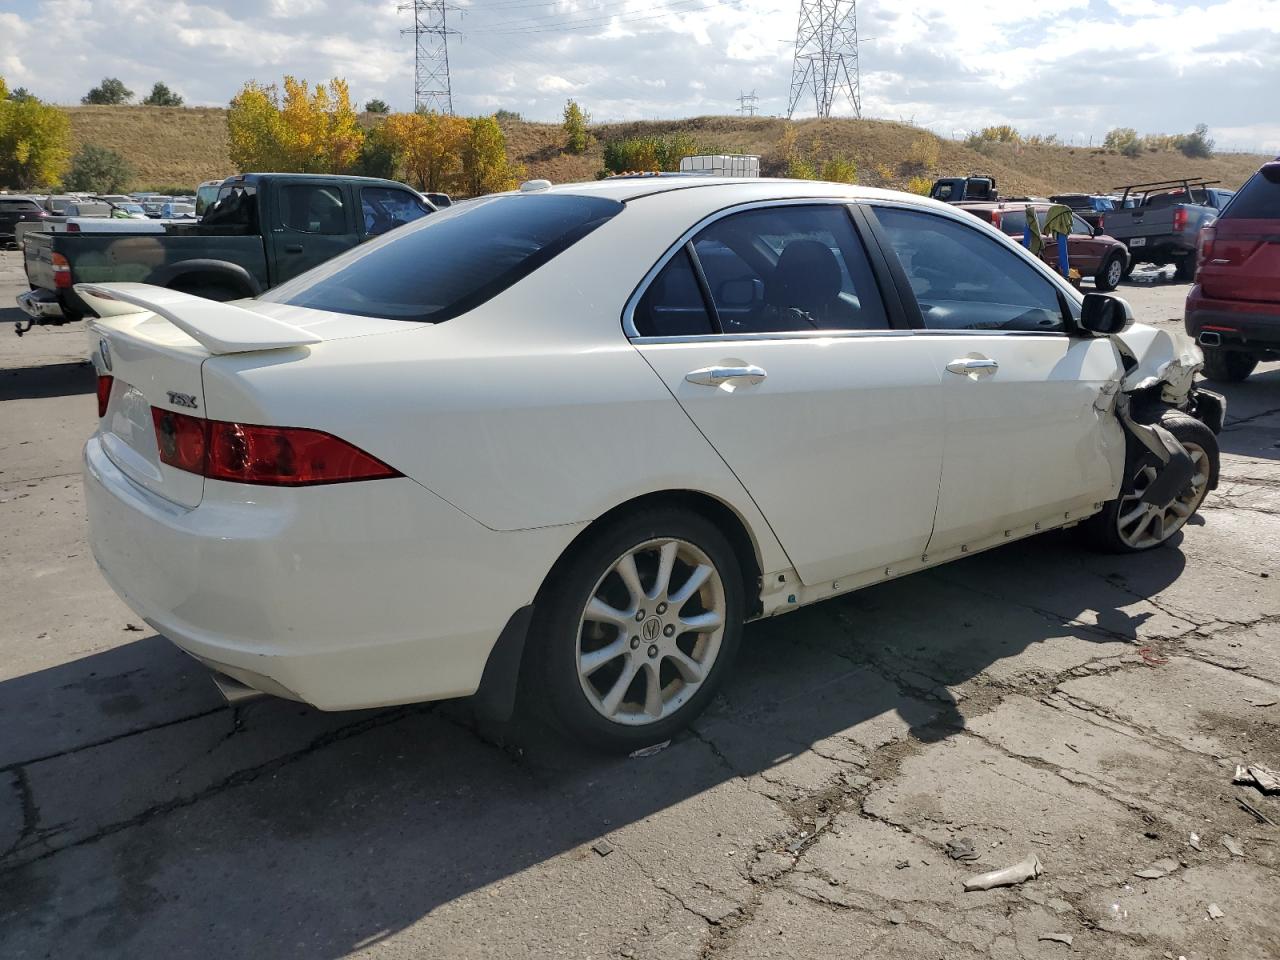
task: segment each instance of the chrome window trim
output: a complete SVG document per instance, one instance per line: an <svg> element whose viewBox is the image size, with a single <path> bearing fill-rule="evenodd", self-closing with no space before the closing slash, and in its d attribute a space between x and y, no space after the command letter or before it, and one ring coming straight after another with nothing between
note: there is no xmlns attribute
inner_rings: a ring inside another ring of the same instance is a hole
<svg viewBox="0 0 1280 960"><path fill-rule="evenodd" d="M662 343L678 343L753 339L776 340L806 339L907 333L912 331L896 331L891 327L869 330L842 330L780 331L757 334L733 334L717 333L672 337L652 337L639 334L634 322L634 313L640 300L656 277L672 258L696 235L709 225L734 214L755 209L789 206L839 206L847 208L861 200L849 197L784 198L752 201L722 208L706 216L682 234L644 276L626 302L622 317L624 333L635 344ZM850 225L864 247L866 242L858 232L856 225Z"/></svg>

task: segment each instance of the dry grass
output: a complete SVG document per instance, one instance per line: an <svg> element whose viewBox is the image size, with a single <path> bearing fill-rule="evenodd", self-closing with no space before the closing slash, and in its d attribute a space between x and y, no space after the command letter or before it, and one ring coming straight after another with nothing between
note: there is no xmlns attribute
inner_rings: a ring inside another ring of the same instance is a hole
<svg viewBox="0 0 1280 960"><path fill-rule="evenodd" d="M956 142L938 139L937 174L991 173L1006 195L1108 190L1118 185L1195 174L1220 179L1229 188L1237 187L1268 157L1234 154L1192 161L1175 152L1145 152L1131 159L1094 148L998 144L981 153ZM75 146L91 143L121 152L138 171L134 189L160 184L190 184L233 173L228 156L225 111L217 108L69 107ZM559 125L516 121L502 122L512 160L525 166L529 177L561 182L593 179L603 167L602 152L605 141L633 136L690 133L708 152L758 154L765 174L781 175L787 167L781 140L789 122L775 118L703 117L681 120L593 125L592 142L584 154L565 153L565 134ZM855 161L863 181L903 189L916 171L903 169L903 159L922 150L921 142L935 138L911 125L876 120L801 120L794 125L796 148L818 164L838 155Z"/></svg>

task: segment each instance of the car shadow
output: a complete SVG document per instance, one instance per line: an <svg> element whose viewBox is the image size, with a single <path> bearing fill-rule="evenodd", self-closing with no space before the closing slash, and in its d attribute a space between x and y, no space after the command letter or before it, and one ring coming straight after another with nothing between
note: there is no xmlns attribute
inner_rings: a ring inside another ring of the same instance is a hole
<svg viewBox="0 0 1280 960"><path fill-rule="evenodd" d="M96 377L93 365L86 360L0 370L0 401L20 399L33 399L79 395L94 393L96 388Z"/></svg>
<svg viewBox="0 0 1280 960"><path fill-rule="evenodd" d="M1266 365L1239 383L1208 382L1204 385L1227 398L1227 414L1225 427L1218 437L1221 453L1254 458L1280 460L1280 431L1275 427L1273 415L1280 410L1280 365Z"/></svg>
<svg viewBox="0 0 1280 960"><path fill-rule="evenodd" d="M485 914L455 922L502 923L505 896L529 896L527 870L561 855L569 877L592 852L585 845L640 821L675 822L677 809L714 788L725 803L747 784L817 746L856 769L886 742L938 742L965 729L962 686L980 677L1051 676L1106 652L1124 653L1154 609L1140 602L1177 580L1186 563L1179 549L1163 549L1132 558L1084 554L1070 535L1050 534L749 626L736 670L705 715L665 750L643 759L585 753L543 724L527 698L513 722L494 729L474 724L465 701L333 715L272 698L225 708L199 665L156 636L0 683L0 721L11 734L0 758L0 776L12 777L23 815L0 865L0 954L337 957L390 936L486 887ZM686 821L680 843L714 843ZM572 897L592 895L570 878Z"/></svg>

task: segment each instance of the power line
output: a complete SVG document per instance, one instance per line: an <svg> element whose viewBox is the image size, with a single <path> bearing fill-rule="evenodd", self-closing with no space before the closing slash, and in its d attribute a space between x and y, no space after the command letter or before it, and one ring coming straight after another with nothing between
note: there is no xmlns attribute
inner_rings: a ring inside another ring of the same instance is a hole
<svg viewBox="0 0 1280 960"><path fill-rule="evenodd" d="M817 116L823 119L830 116L833 103L839 93L847 98L852 106L855 117L861 117L859 49L857 29L856 0L801 0L787 113L788 118L792 117L801 98L812 90Z"/></svg>
<svg viewBox="0 0 1280 960"><path fill-rule="evenodd" d="M413 35L415 44L415 84L414 95L415 109L452 114L453 110L447 39L448 35L458 33L447 26L447 12L460 9L444 0L413 0L398 6L399 11L412 10L414 18L414 27L400 30L402 35Z"/></svg>
<svg viewBox="0 0 1280 960"><path fill-rule="evenodd" d="M646 8L655 12L634 16L625 16L615 13L582 20L572 20L543 26L533 22L525 26L514 25L508 26L508 22L500 22L492 27L467 31L471 33L479 32L495 35L571 31L596 29L616 23L621 24L640 22L676 15L682 15L714 9L721 6L720 2L703 3L694 7L681 6L698 0L672 0L667 4L661 4Z"/></svg>

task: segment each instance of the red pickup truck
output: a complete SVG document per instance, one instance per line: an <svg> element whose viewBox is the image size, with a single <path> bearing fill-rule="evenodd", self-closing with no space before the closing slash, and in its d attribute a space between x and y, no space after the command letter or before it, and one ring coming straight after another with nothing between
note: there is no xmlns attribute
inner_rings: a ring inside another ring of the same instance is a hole
<svg viewBox="0 0 1280 960"><path fill-rule="evenodd" d="M1196 282L1187 297L1185 319L1186 332L1200 344L1205 358L1204 374L1211 380L1240 381L1248 377L1260 360L1280 359L1280 159L1264 164L1234 196L1214 222L1199 231Z"/></svg>

